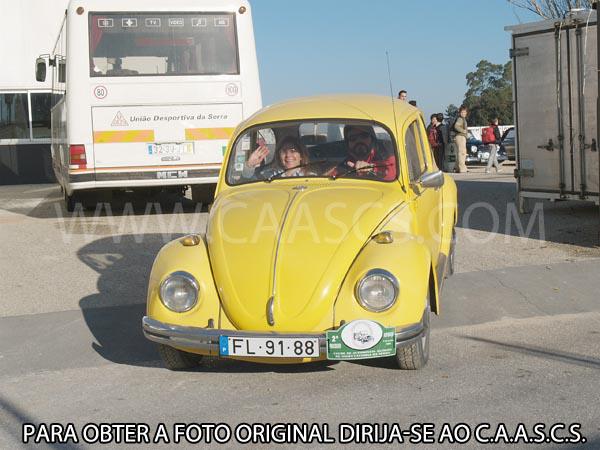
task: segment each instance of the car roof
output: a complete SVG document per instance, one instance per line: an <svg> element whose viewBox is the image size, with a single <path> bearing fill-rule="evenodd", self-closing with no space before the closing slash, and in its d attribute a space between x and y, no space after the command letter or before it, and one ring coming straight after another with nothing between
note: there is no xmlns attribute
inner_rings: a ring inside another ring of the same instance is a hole
<svg viewBox="0 0 600 450"><path fill-rule="evenodd" d="M406 102L384 96L365 94L339 94L337 95L325 95L297 98L281 102L265 107L246 120L239 126L245 128L264 123L292 120L321 119L337 119L368 120L378 122L394 130L394 115L399 125L419 110Z"/></svg>

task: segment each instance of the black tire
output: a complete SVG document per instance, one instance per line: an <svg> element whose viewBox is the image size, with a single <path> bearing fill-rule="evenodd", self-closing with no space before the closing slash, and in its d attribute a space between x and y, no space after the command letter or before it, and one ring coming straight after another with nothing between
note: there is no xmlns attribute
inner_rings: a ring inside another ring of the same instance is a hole
<svg viewBox="0 0 600 450"><path fill-rule="evenodd" d="M71 213L75 211L77 203L79 202L79 200L75 194L69 195L67 194L65 189L64 194L64 201L66 210Z"/></svg>
<svg viewBox="0 0 600 450"><path fill-rule="evenodd" d="M201 355L185 352L163 344L158 344L158 352L166 368L173 371L190 369L198 366L202 359Z"/></svg>
<svg viewBox="0 0 600 450"><path fill-rule="evenodd" d="M216 184L204 184L200 185L191 185L191 194L192 200L196 203L201 204L205 207L207 207L214 201L214 197L216 188Z"/></svg>
<svg viewBox="0 0 600 450"><path fill-rule="evenodd" d="M448 260L447 276L452 276L455 272L455 262L456 240L456 231L454 227L453 227L452 231L452 235Z"/></svg>
<svg viewBox="0 0 600 450"><path fill-rule="evenodd" d="M427 296L427 305L423 316L424 330L421 336L410 344L406 346L398 348L395 358L399 368L403 370L417 370L422 368L427 364L429 357L430 323L430 317L429 295Z"/></svg>

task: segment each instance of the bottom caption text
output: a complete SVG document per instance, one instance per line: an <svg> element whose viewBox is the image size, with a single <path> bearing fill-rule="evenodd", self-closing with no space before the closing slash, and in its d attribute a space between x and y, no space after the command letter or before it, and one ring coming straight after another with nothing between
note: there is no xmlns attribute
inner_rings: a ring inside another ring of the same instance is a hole
<svg viewBox="0 0 600 450"><path fill-rule="evenodd" d="M484 444L578 444L585 443L586 439L581 432L581 423L561 423L549 424L539 423L528 425L521 423L514 425L482 423L476 424L457 423L453 424L415 423L404 426L396 423L344 423L334 426L324 423L242 423L235 425L223 423L177 423L170 425L160 423L154 426L143 423L90 423L80 426L70 423L41 423L37 424L25 423L22 427L22 443L53 443L66 444L70 443L107 444L226 444L232 442L240 444L292 444L296 443L389 444L431 444L435 443L462 444L473 442Z"/></svg>

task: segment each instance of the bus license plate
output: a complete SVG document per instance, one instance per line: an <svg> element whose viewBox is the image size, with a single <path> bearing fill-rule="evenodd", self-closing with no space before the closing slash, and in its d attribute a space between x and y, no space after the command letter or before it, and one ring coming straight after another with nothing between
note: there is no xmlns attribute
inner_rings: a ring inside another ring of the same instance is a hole
<svg viewBox="0 0 600 450"><path fill-rule="evenodd" d="M155 143L147 144L148 148L148 155L159 155L163 156L170 155L175 155L194 154L194 142L185 142L183 143Z"/></svg>
<svg viewBox="0 0 600 450"><path fill-rule="evenodd" d="M318 338L256 338L220 336L220 356L227 356L273 357L292 357L297 358L310 357L314 358L319 356L319 342Z"/></svg>

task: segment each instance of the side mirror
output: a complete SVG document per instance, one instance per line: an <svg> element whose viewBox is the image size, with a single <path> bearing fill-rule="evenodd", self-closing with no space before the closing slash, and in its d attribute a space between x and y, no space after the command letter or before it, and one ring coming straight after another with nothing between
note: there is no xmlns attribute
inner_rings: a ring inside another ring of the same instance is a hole
<svg viewBox="0 0 600 450"><path fill-rule="evenodd" d="M445 179L442 171L438 170L439 171L424 174L419 180L418 184L423 188L434 188L436 189L442 187L444 184Z"/></svg>
<svg viewBox="0 0 600 450"><path fill-rule="evenodd" d="M47 66L45 58L36 58L36 64L35 75L36 81L40 82L44 82L46 80Z"/></svg>

